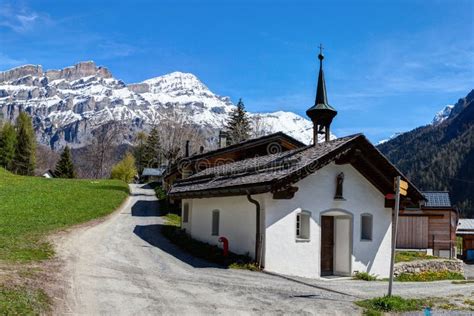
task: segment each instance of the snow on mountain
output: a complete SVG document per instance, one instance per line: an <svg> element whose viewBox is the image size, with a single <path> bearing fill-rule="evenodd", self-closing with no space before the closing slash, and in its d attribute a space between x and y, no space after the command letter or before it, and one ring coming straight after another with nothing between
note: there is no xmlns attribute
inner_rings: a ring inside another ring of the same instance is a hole
<svg viewBox="0 0 474 316"><path fill-rule="evenodd" d="M135 132L172 115L176 115L191 124L195 124L212 133L211 138L215 137L218 130L223 128L228 115L235 107L228 97L223 97L215 94L195 76L189 73L175 72L129 85L117 79L104 67L97 67L94 62L89 61L59 70L43 70L41 66L27 65L19 67L0 73L0 118L14 120L21 110L25 110L32 116L39 141L54 148L60 148L67 143L73 147L79 147L88 143L93 129L112 121L122 121L129 129L123 140L131 139ZM312 138L312 125L310 121L294 113L280 111L272 113L248 113L253 121L258 120L266 133L282 131L306 143L310 143Z"/></svg>
<svg viewBox="0 0 474 316"><path fill-rule="evenodd" d="M389 138L381 140L376 144L379 145L385 143L399 136L405 132L398 132L392 135Z"/></svg>
<svg viewBox="0 0 474 316"><path fill-rule="evenodd" d="M454 105L448 105L443 108L443 109L436 113L435 117L433 119L431 124L433 125L437 125L441 123L448 118L452 111L454 107Z"/></svg>
<svg viewBox="0 0 474 316"><path fill-rule="evenodd" d="M454 105L446 105L443 109L437 112L432 120L431 125L435 126L438 125L444 121L449 117L452 112ZM398 137L399 136L405 133L406 132L398 132L385 139L384 139L378 142L377 145L380 145Z"/></svg>

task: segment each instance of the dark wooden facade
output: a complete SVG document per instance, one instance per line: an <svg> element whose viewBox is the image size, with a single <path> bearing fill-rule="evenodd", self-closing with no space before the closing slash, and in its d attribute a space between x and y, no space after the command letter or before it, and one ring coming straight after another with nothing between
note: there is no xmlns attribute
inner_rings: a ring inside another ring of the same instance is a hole
<svg viewBox="0 0 474 316"><path fill-rule="evenodd" d="M461 257L462 259L467 261L467 251L470 250L474 250L474 232L471 234L464 234L460 235L462 239L462 253Z"/></svg>
<svg viewBox="0 0 474 316"><path fill-rule="evenodd" d="M402 249L433 249L433 254L437 256L444 254L449 250L450 256L454 256L454 251L456 244L456 231L458 216L455 208L422 208L417 210L401 210L399 216L399 221L397 239L397 248Z"/></svg>
<svg viewBox="0 0 474 316"><path fill-rule="evenodd" d="M207 152L188 157L184 157L177 163L168 170L164 178L165 189L169 189L173 184L177 180L185 178L200 171L216 166L252 158L291 150L307 146L299 141L281 132L276 133L249 140Z"/></svg>

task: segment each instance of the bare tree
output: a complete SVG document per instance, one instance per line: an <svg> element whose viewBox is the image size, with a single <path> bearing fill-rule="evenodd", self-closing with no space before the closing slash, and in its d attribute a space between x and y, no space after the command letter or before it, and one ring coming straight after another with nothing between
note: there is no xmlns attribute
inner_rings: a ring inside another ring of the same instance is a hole
<svg viewBox="0 0 474 316"><path fill-rule="evenodd" d="M59 159L59 154L48 147L43 145L38 145L36 149L36 167L35 174L39 175L48 170L54 170L56 164Z"/></svg>
<svg viewBox="0 0 474 316"><path fill-rule="evenodd" d="M270 125L268 124L260 114L256 114L251 118L252 132L252 137L255 137L254 138L263 136L267 135L271 133Z"/></svg>
<svg viewBox="0 0 474 316"><path fill-rule="evenodd" d="M162 155L169 164L176 162L179 157L184 155L186 143L188 140L190 143L190 154L198 152L201 146L204 146L205 140L197 126L188 122L178 113L172 113L165 118L163 118L158 122L153 122L158 129L160 135Z"/></svg>
<svg viewBox="0 0 474 316"><path fill-rule="evenodd" d="M120 143L122 139L123 125L118 122L109 122L99 127L92 132L93 136L91 144L88 148L87 157L88 161L90 177L95 178L102 178L108 176L110 173L111 168L114 162L113 155L117 147Z"/></svg>

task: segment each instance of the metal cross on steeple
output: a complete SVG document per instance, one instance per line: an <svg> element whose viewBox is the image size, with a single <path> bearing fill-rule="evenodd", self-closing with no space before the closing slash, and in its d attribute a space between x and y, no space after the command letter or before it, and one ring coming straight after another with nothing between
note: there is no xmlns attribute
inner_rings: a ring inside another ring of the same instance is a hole
<svg viewBox="0 0 474 316"><path fill-rule="evenodd" d="M323 49L324 49L322 45L322 44L319 45L320 53L322 56Z"/></svg>

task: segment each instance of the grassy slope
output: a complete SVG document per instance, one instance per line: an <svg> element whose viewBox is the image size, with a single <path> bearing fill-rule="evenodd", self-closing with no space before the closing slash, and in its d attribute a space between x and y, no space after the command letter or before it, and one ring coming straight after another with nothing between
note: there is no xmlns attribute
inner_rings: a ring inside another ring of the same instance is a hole
<svg viewBox="0 0 474 316"><path fill-rule="evenodd" d="M44 236L55 230L101 217L111 212L119 206L128 194L128 188L126 184L113 180L103 180L97 181L85 180L47 179L35 177L22 177L13 175L0 168L0 260L7 261L22 261L41 260L51 257L53 253L51 246L44 241Z"/></svg>

